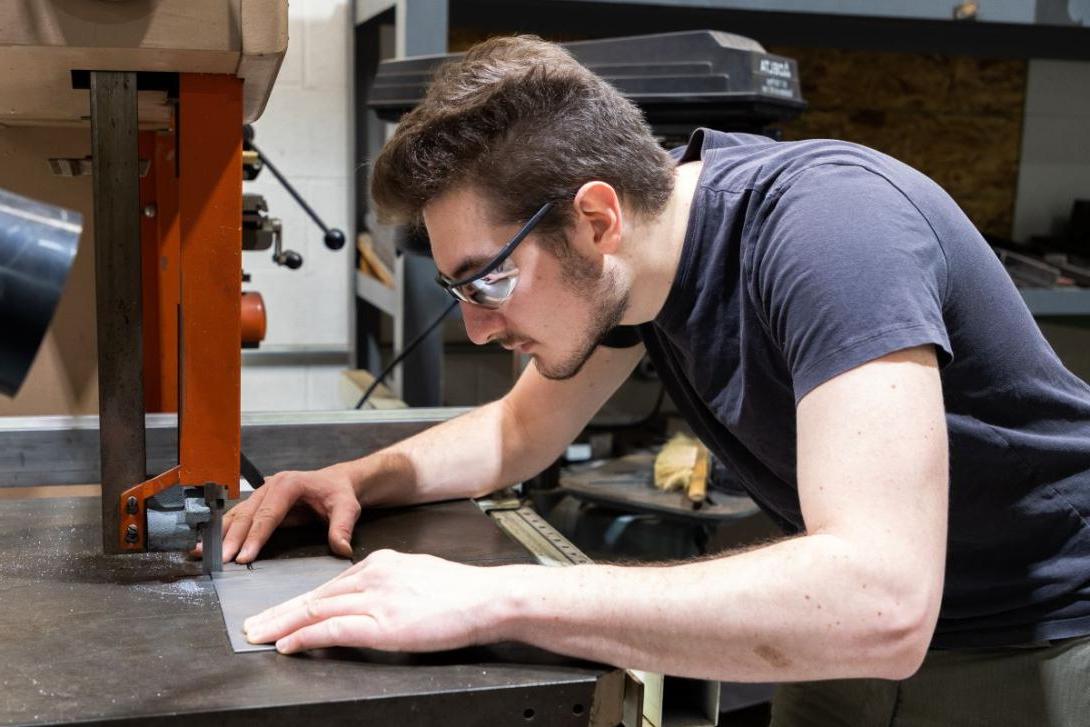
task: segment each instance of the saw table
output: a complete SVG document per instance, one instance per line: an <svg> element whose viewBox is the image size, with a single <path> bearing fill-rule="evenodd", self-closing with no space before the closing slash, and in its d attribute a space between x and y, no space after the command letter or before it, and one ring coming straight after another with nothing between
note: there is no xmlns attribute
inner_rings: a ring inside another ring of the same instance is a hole
<svg viewBox="0 0 1090 727"><path fill-rule="evenodd" d="M567 659L520 644L507 644L412 656L356 649L328 649L290 657L270 652L233 654L212 583L199 564L178 553L103 555L101 549L99 498L81 497L0 502L0 724L103 724L132 720L147 725L215 722L220 725L288 724L615 725L621 721L624 673L608 667ZM471 501L459 501L395 510L366 511L353 537L356 559L379 547L435 555L480 566L534 561L527 551L504 533ZM327 555L324 526L279 530L262 554L266 558Z"/></svg>

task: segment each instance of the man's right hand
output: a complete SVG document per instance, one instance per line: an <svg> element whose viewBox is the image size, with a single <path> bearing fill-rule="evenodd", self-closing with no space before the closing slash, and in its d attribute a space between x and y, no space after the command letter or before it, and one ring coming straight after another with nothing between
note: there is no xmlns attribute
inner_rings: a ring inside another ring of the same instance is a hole
<svg viewBox="0 0 1090 727"><path fill-rule="evenodd" d="M328 536L330 548L335 554L351 558L351 534L362 510L353 481L345 464L337 464L319 470L311 471L284 471L267 478L263 486L255 490L251 496L228 511L223 517L223 561L252 562L278 525L296 515L305 515L309 511L329 522Z"/></svg>

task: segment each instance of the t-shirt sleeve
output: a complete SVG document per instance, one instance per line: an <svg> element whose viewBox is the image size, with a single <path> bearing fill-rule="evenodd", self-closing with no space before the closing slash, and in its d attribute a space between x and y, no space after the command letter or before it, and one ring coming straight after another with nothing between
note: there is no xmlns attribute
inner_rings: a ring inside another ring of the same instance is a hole
<svg viewBox="0 0 1090 727"><path fill-rule="evenodd" d="M942 313L947 277L946 258L937 237L924 216L904 194L882 176L859 166L828 164L801 171L765 202L769 206L754 247L750 268L751 291L790 369L796 403L817 386L846 371L890 353L917 345L934 344L941 366L952 360L951 347Z"/></svg>

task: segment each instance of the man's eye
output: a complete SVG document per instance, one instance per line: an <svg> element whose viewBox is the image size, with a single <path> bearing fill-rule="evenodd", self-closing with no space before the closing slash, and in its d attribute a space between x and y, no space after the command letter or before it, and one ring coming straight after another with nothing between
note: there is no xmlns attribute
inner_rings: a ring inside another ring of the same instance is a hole
<svg viewBox="0 0 1090 727"><path fill-rule="evenodd" d="M483 282L490 284L498 281L507 279L513 274L517 273L517 269L509 258L503 262L498 268L482 278Z"/></svg>

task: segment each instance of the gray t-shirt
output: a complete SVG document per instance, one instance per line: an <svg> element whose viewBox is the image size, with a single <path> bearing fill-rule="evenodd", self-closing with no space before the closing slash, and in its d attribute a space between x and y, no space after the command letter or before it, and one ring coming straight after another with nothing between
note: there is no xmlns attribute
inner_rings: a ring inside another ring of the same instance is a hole
<svg viewBox="0 0 1090 727"><path fill-rule="evenodd" d="M950 445L950 514L945 588L934 647L953 647L1013 644L1090 634L1090 388L1062 365L1038 328L1001 264L966 216L938 185L904 164L865 147L837 141L776 142L760 136L700 130L674 156L681 161L704 160L679 268L663 310L639 331L673 398L696 432L761 507L789 534L804 530L796 481L796 403L816 386L863 363L907 347L932 344L938 354Z"/></svg>

